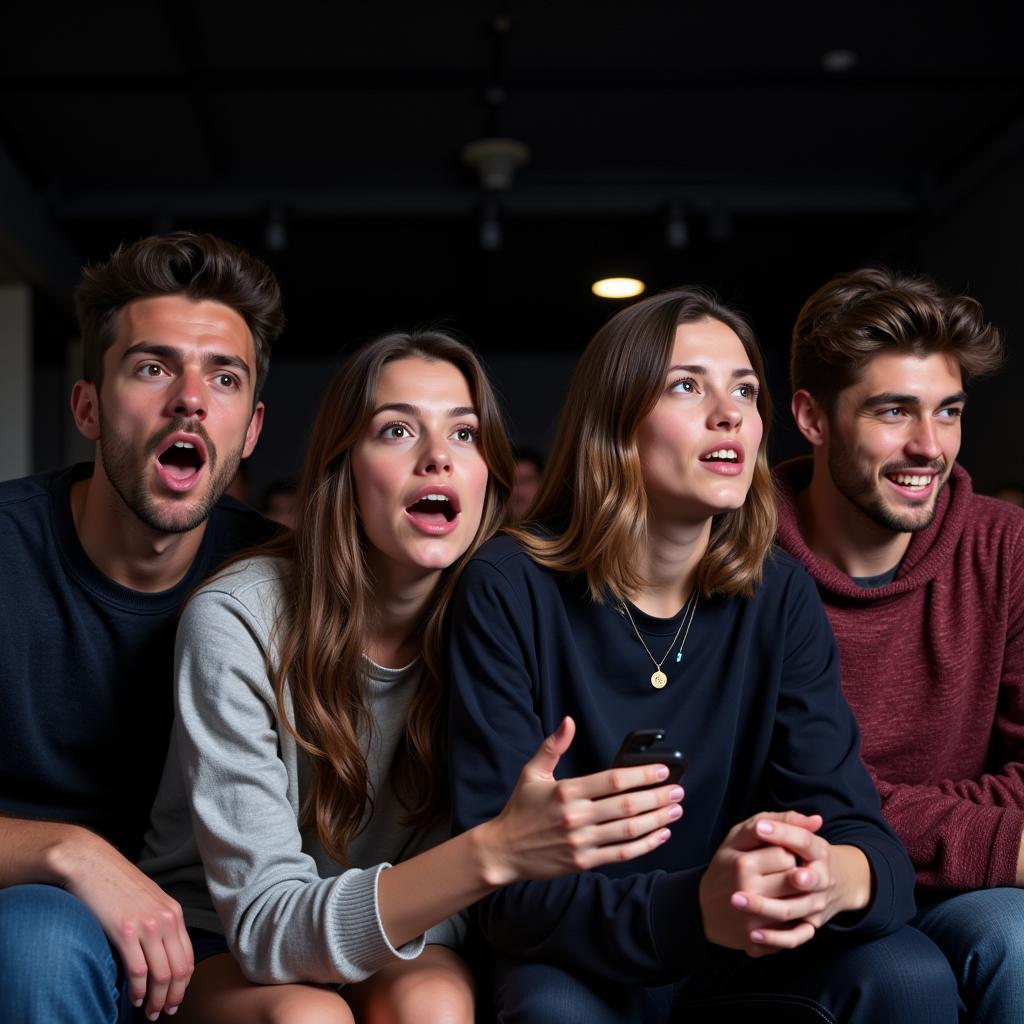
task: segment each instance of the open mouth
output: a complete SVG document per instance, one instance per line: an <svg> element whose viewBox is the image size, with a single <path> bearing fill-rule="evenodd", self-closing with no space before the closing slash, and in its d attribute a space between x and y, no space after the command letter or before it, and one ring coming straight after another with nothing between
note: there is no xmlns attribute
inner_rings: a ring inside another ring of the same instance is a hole
<svg viewBox="0 0 1024 1024"><path fill-rule="evenodd" d="M924 491L930 486L934 479L934 474L925 474L902 472L886 474L887 479L901 487L913 491Z"/></svg>
<svg viewBox="0 0 1024 1024"><path fill-rule="evenodd" d="M405 509L408 513L419 521L429 524L442 525L453 522L458 512L447 495L431 493L424 496Z"/></svg>
<svg viewBox="0 0 1024 1024"><path fill-rule="evenodd" d="M201 441L188 439L178 436L167 443L163 450L158 452L156 460L160 477L171 490L187 490L197 481L207 460L206 450Z"/></svg>
<svg viewBox="0 0 1024 1024"><path fill-rule="evenodd" d="M712 462L732 464L738 464L743 461L738 451L731 449L722 448L706 453L700 457L700 461L707 463Z"/></svg>

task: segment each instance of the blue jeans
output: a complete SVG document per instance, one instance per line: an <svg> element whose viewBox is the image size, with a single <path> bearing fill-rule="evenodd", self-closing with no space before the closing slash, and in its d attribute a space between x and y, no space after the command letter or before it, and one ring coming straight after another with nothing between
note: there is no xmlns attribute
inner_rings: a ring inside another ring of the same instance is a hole
<svg viewBox="0 0 1024 1024"><path fill-rule="evenodd" d="M1024 891L1014 888L997 888L963 893L929 904L919 899L922 908L912 924L931 938L947 957L957 977L962 997L975 1024L1001 1024L1024 1021Z"/></svg>
<svg viewBox="0 0 1024 1024"><path fill-rule="evenodd" d="M960 1007L956 982L946 960L933 943L912 928L905 927L890 935L873 941L854 942L825 932L803 948L752 960L743 953L714 949L694 962L694 970L674 986L650 988L609 985L593 975L580 976L548 964L509 960L499 966L495 987L495 1007L499 1024L682 1024L712 1020L719 1024L735 1021L788 1024L956 1024Z"/></svg>
<svg viewBox="0 0 1024 1024"><path fill-rule="evenodd" d="M80 900L57 886L31 884L0 889L0 1012L4 1021L19 1024L60 1021L111 1024L130 1021L132 1012L121 977L120 963L96 917Z"/></svg>

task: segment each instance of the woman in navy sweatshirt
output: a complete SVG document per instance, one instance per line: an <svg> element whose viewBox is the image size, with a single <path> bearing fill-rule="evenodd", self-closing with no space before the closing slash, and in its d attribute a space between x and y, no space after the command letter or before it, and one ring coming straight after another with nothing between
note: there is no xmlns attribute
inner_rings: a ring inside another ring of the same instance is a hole
<svg viewBox="0 0 1024 1024"><path fill-rule="evenodd" d="M593 338L574 375L554 450L528 526L485 544L466 568L455 599L451 623L452 708L450 749L455 825L467 829L498 814L537 744L570 715L576 738L557 769L575 777L609 766L626 733L641 729L664 729L667 743L689 754L684 814L654 852L631 864L592 867L585 852L568 878L512 884L479 903L476 921L496 953L495 996L501 1022L666 1021L689 1010L773 1004L789 1019L861 1021L956 1021L956 984L942 955L924 936L904 926L913 912L913 870L901 845L881 818L877 796L860 760L857 727L840 692L838 652L813 585L797 562L771 547L776 517L765 449L770 406L761 356L748 321L701 289L684 289L649 298L619 313ZM575 814L573 792L565 791L565 819Z"/></svg>

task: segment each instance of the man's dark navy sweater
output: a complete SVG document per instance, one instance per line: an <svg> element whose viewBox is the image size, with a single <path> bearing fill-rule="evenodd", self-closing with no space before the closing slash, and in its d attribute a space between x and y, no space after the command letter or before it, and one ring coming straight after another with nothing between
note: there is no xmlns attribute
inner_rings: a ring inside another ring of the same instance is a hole
<svg viewBox="0 0 1024 1024"><path fill-rule="evenodd" d="M92 465L84 464L58 472L0 483L0 814L78 823L100 833L130 859L138 856L167 749L172 712L173 646L178 613L184 598L233 552L268 538L271 528L258 514L229 498L215 506L191 569L175 588L159 593L141 593L116 584L92 564L78 540L71 514L70 485L92 473Z"/></svg>
<svg viewBox="0 0 1024 1024"><path fill-rule="evenodd" d="M700 602L679 664L673 647L664 667L670 681L660 692L649 684L654 667L618 604L592 602L583 579L542 569L510 538L500 537L486 544L469 564L460 581L451 617L452 712L449 734L455 829L467 829L498 814L515 785L520 769L567 713L577 721L576 739L557 767L559 778L591 773L609 767L625 734L635 729L660 727L689 756L684 815L667 843L638 861L551 881L517 883L478 904L478 923L499 953L599 974L611 982L653 985L679 980L707 952L698 900L699 879L731 826L759 811L794 809L825 816L821 833L831 842L858 846L872 864L873 899L865 913L834 918L827 928L869 938L895 930L912 916L914 873L906 853L881 817L878 797L859 757L858 729L841 693L836 646L813 583L795 560L776 550L767 561L764 581L753 599L711 598ZM632 616L656 658L668 651L681 619L656 619L631 606Z"/></svg>

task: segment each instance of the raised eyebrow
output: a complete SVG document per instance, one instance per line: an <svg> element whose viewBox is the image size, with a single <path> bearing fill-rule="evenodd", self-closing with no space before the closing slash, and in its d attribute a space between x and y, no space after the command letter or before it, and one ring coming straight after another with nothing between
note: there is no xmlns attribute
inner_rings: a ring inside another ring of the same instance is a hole
<svg viewBox="0 0 1024 1024"><path fill-rule="evenodd" d="M421 411L418 406L407 403L386 403L375 408L372 415L376 416L384 412L397 412L412 417L418 417ZM449 417L456 418L470 415L474 416L478 415L477 410L470 406L452 407L448 412Z"/></svg>

